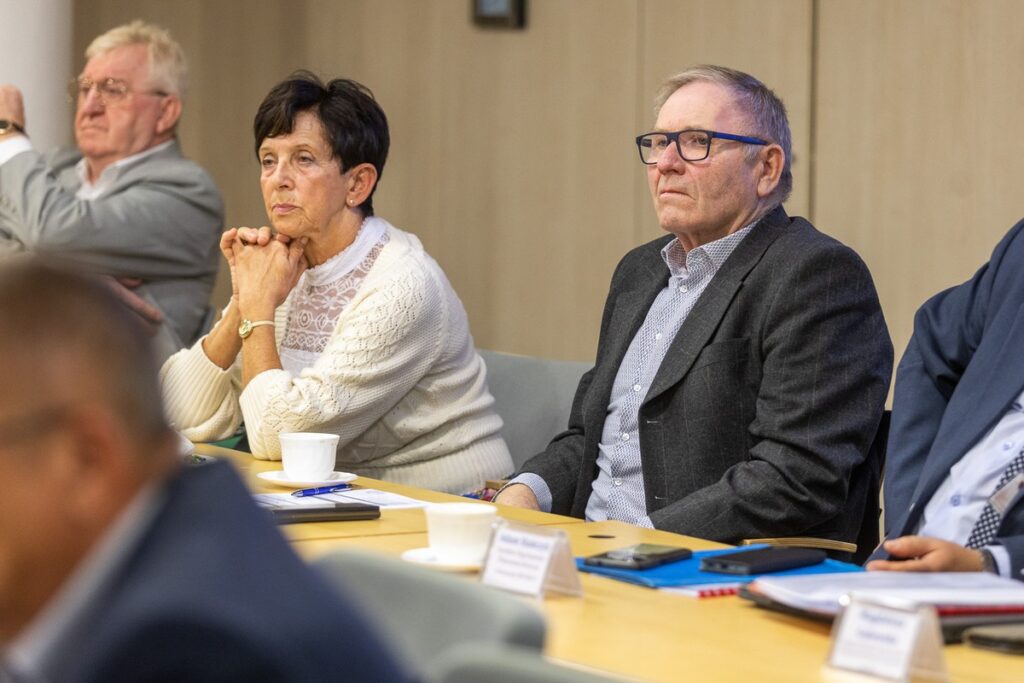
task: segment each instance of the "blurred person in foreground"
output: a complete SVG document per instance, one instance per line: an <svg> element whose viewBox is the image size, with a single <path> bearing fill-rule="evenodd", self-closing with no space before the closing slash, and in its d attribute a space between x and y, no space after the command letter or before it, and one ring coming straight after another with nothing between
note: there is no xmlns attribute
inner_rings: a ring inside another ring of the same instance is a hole
<svg viewBox="0 0 1024 683"><path fill-rule="evenodd" d="M260 459L280 459L280 432L324 432L341 435L336 459L340 468L366 476L456 493L480 489L486 480L507 476L513 467L486 384L484 363L473 345L465 310L438 264L424 250L420 240L374 215L373 198L388 152L389 134L386 116L367 88L351 80L338 79L325 83L303 71L275 86L260 105L254 121L255 145L265 209L273 227L231 229L225 233L220 244L231 269L233 296L209 335L167 361L161 373L171 423L193 441L217 440L231 435L243 420L253 454Z"/></svg>
<svg viewBox="0 0 1024 683"><path fill-rule="evenodd" d="M31 260L0 266L0 350L5 360L0 378L0 674L20 681L245 680L402 680L370 625L297 557L225 461L183 468L176 452L176 438L164 420L151 346L133 317L101 284Z"/></svg>
<svg viewBox="0 0 1024 683"><path fill-rule="evenodd" d="M931 297L916 313L913 334L897 370L886 467L885 502L886 539L866 567L870 570L923 571L986 571L1019 580L1024 579L1024 435L1024 356L1020 351L1024 301L1024 220L1015 225L996 247L990 259L970 280Z"/></svg>
<svg viewBox="0 0 1024 683"><path fill-rule="evenodd" d="M74 133L77 146L42 154L32 148L20 90L12 85L0 85L0 257L27 252L60 258L109 277L108 284L147 324L156 337L156 348L163 358L195 340L201 331L218 266L217 242L223 226L223 207L220 194L206 171L182 155L176 132L186 93L187 67L182 49L164 29L137 21L114 28L96 38L85 51L87 62L81 74L69 83L69 96L75 104Z"/></svg>
<svg viewBox="0 0 1024 683"><path fill-rule="evenodd" d="M553 439L546 451L525 463L519 474L495 501L597 520L615 519L727 543L762 537L805 536L856 542L867 498L877 491L880 463L868 455L883 413L892 365L892 349L871 275L856 253L802 219L789 217L782 206L792 187L790 133L784 105L770 89L749 74L718 66L697 66L668 79L658 95L655 130L636 139L661 228L670 234L628 252L614 272L602 322L595 367L581 378L567 430Z"/></svg>

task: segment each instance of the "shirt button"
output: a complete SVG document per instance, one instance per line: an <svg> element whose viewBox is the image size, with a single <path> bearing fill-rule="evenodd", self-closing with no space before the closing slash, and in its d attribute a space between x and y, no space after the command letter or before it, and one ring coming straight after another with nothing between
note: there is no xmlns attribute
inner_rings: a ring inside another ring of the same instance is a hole
<svg viewBox="0 0 1024 683"><path fill-rule="evenodd" d="M959 494L958 494L951 496L950 502L952 506L956 507L960 505L961 503L961 498Z"/></svg>
<svg viewBox="0 0 1024 683"><path fill-rule="evenodd" d="M636 392L640 392L642 388L643 387L639 384L635 384L634 386L633 384L633 391Z"/></svg>
<svg viewBox="0 0 1024 683"><path fill-rule="evenodd" d="M656 333L655 338L656 340L660 340L662 337L663 336L662 333Z"/></svg>
<svg viewBox="0 0 1024 683"><path fill-rule="evenodd" d="M630 438L628 433L622 433L621 436L621 440L624 441L624 442L629 440L629 438Z"/></svg>
<svg viewBox="0 0 1024 683"><path fill-rule="evenodd" d="M1014 442L1010 441L1006 441L1001 444L1002 450L1007 451L1014 447Z"/></svg>
<svg viewBox="0 0 1024 683"><path fill-rule="evenodd" d="M618 487L622 485L622 479L616 477L613 481L614 486Z"/></svg>
<svg viewBox="0 0 1024 683"><path fill-rule="evenodd" d="M678 291L683 292L683 293L688 292L688 288L687 285L680 285L678 289Z"/></svg>

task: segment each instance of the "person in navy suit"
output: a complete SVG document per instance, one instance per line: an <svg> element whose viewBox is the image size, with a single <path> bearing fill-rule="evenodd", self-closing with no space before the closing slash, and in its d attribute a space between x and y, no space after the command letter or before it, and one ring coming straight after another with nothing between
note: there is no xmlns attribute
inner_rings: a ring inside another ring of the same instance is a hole
<svg viewBox="0 0 1024 683"><path fill-rule="evenodd" d="M917 311L913 335L897 370L885 485L886 539L866 567L870 570L935 571L988 571L1020 580L1024 577L1024 509L1020 492L1024 482L1024 224L1022 220L1000 241L991 258L969 281L935 295Z"/></svg>
<svg viewBox="0 0 1024 683"><path fill-rule="evenodd" d="M164 420L153 352L140 326L108 290L95 281L31 261L0 266L0 537L0 680L37 681L402 681L407 679L368 620L292 552L265 512L259 509L228 463L182 466L175 435Z"/></svg>

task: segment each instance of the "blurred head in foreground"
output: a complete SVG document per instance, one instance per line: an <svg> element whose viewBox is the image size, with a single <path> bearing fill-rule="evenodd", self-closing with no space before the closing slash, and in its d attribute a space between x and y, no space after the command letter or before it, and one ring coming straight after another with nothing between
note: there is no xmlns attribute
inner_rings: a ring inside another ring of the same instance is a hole
<svg viewBox="0 0 1024 683"><path fill-rule="evenodd" d="M175 467L173 436L162 414L156 371L147 338L128 310L103 286L82 276L28 259L0 267L0 448L0 642L9 641L48 601L104 531L147 482L164 479Z"/></svg>

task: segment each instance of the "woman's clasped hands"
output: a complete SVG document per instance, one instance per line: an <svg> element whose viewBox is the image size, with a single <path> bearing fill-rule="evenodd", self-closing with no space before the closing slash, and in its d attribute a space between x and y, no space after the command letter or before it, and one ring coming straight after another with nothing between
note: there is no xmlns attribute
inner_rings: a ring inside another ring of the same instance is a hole
<svg viewBox="0 0 1024 683"><path fill-rule="evenodd" d="M221 250L229 264L232 286L232 293L244 317L265 319L273 317L274 310L282 304L308 266L303 254L307 242L307 238L292 239L280 233L274 234L271 228L265 226L258 228L243 227L230 229L223 234L220 244Z"/></svg>

